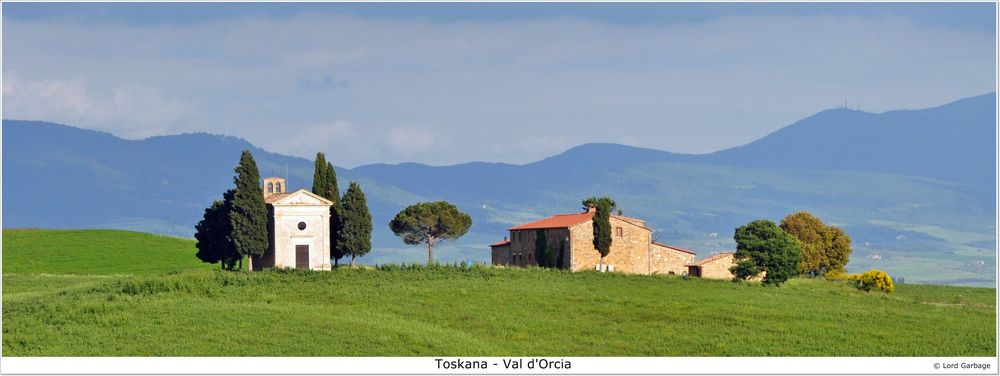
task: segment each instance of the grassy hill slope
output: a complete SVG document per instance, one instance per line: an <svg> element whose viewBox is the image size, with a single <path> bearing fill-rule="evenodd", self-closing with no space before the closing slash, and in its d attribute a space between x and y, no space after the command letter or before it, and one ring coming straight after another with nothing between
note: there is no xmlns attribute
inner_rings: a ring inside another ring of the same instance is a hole
<svg viewBox="0 0 1000 376"><path fill-rule="evenodd" d="M118 231L4 231L3 266L3 356L236 356L249 355L306 356L406 356L413 355L514 356L518 355L605 356L989 356L995 355L995 289L903 284L894 295L860 292L846 284L821 280L793 280L777 289L759 285L664 276L637 276L530 269L387 267L379 269L339 269L331 272L277 271L242 273L213 270L193 257L190 241ZM41 262L39 258L56 260L58 255L67 262Z"/></svg>
<svg viewBox="0 0 1000 376"><path fill-rule="evenodd" d="M203 263L194 256L196 252L194 240L119 230L52 230L30 229L4 229L2 237L3 245L3 273L60 273L83 274L152 274L213 267Z"/></svg>
<svg viewBox="0 0 1000 376"><path fill-rule="evenodd" d="M895 295L861 293L845 284L816 280L794 280L778 289L751 284L657 276L644 276L509 269L416 268L389 270L339 270L332 272L292 272L234 273L218 271L192 271L174 275L121 277L68 282L63 276L4 275L3 354L9 356L126 356L130 355L213 356L255 355L300 356L474 356L558 355L591 356L993 356L995 341L995 296L992 289L903 284ZM26 295L18 292L54 279L61 288Z"/></svg>

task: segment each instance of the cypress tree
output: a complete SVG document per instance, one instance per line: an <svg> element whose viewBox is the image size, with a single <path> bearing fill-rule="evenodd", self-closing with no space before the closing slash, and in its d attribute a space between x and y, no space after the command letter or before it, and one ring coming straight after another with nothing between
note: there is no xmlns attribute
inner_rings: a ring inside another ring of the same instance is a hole
<svg viewBox="0 0 1000 376"><path fill-rule="evenodd" d="M330 209L330 237L329 241L331 253L335 266L339 265L339 260L344 257L345 253L339 249L339 243L338 239L341 226L340 212L342 211L340 200L339 189L337 183L336 173L332 163L326 161L325 154L319 151L316 157L312 188L312 192L333 202Z"/></svg>
<svg viewBox="0 0 1000 376"><path fill-rule="evenodd" d="M231 238L234 248L240 257L240 265L242 269L242 257L256 257L262 256L268 247L267 211L263 196L259 171L254 159L249 150L243 150L239 164L235 169L236 175L234 179L235 186L230 213L230 221L232 228L232 234Z"/></svg>
<svg viewBox="0 0 1000 376"><path fill-rule="evenodd" d="M548 263L549 259L549 253L547 241L544 229L537 229L535 235L535 255L538 266L543 267L549 267L552 266Z"/></svg>
<svg viewBox="0 0 1000 376"><path fill-rule="evenodd" d="M591 197L583 200L583 204L584 208L589 210L590 207L595 207L596 212L593 218L593 232L594 238L593 242L595 249L597 249L601 256L599 266L603 270L604 261L605 257L610 253L610 247L612 243L610 217L610 212L616 208L616 202L609 197L603 197Z"/></svg>
<svg viewBox="0 0 1000 376"><path fill-rule="evenodd" d="M333 202L330 214L331 257L335 259L335 265L339 265L339 260L347 254L344 250L339 248L340 240L340 230L343 226L342 219L343 206L340 197L338 184L335 170L332 163L327 162L325 175L327 191L328 196L323 196Z"/></svg>
<svg viewBox="0 0 1000 376"><path fill-rule="evenodd" d="M598 205L593 219L594 229L594 243L595 247L601 255L600 262L602 269L604 264L604 259L610 252L610 248L612 241L611 235L610 210L604 205Z"/></svg>
<svg viewBox="0 0 1000 376"><path fill-rule="evenodd" d="M556 258L555 267L558 269L564 269L564 260L566 247L566 243L565 239L561 239L560 242L560 247L557 259Z"/></svg>
<svg viewBox="0 0 1000 376"><path fill-rule="evenodd" d="M318 151L316 158L314 168L314 172L311 191L315 194L319 195L325 198L330 199L327 195L328 190L328 179L326 175L327 173L325 157L324 153Z"/></svg>
<svg viewBox="0 0 1000 376"><path fill-rule="evenodd" d="M340 228L338 239L338 249L347 254L351 254L351 267L356 266L356 258L363 256L371 250L372 219L367 206L365 195L357 183L351 182L349 188L342 199L342 224Z"/></svg>

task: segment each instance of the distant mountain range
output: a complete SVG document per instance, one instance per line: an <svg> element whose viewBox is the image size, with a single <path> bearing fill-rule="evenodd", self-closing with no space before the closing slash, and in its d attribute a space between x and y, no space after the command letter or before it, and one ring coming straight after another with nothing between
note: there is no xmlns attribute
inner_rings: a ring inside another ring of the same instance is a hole
<svg viewBox="0 0 1000 376"><path fill-rule="evenodd" d="M360 181L368 197L375 223L374 251L366 258L368 262L420 262L421 250L403 245L385 226L391 217L406 205L423 200L447 199L474 216L471 233L439 252L442 260L488 260L488 243L504 238L506 227L552 214L578 210L581 198L593 195L613 195L627 215L646 219L659 240L693 249L701 256L732 247L732 229L755 218L779 219L796 210L807 210L851 233L855 250L849 269L877 267L910 281L982 285L993 283L995 272L996 93L964 99L931 109L869 113L846 109L824 110L749 144L704 155L679 154L614 144L584 144L543 160L523 165L475 162L449 166L431 166L414 163L365 165L353 169L337 168L342 191L350 180ZM126 140L104 133L44 122L3 120L3 227L120 228L190 237L203 209L232 185L233 170L243 149L252 150L264 175L288 175L291 188L311 187L312 161L268 152L238 138L200 133ZM326 152L335 163L336 152Z"/></svg>

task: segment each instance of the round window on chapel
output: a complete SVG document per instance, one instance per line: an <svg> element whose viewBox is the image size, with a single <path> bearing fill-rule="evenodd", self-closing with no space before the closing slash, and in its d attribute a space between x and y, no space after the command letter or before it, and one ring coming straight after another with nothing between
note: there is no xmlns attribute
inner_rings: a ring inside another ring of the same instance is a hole
<svg viewBox="0 0 1000 376"><path fill-rule="evenodd" d="M306 223L304 222L299 222L298 225L298 229L301 230L305 230L306 228Z"/></svg>

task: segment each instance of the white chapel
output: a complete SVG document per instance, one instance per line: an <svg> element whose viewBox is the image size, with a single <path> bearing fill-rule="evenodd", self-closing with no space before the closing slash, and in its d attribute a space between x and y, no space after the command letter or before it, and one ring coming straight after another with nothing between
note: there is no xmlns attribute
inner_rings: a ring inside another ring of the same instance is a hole
<svg viewBox="0 0 1000 376"><path fill-rule="evenodd" d="M331 270L330 229L330 209L332 202L309 191L302 189L289 193L284 191L287 187L284 178L270 177L264 179L263 190L268 212L269 247L262 257L253 259L252 270L259 270L270 268L289 268L319 270Z"/></svg>

